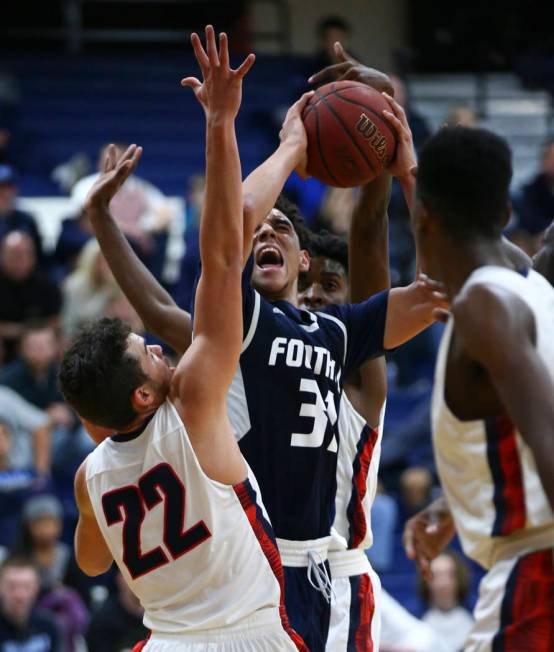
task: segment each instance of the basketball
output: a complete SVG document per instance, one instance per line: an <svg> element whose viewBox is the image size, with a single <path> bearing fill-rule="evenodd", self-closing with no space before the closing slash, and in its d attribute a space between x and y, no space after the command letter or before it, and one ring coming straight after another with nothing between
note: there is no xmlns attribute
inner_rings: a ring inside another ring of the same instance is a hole
<svg viewBox="0 0 554 652"><path fill-rule="evenodd" d="M363 185L375 178L386 168L394 156L396 145L396 133L382 115L383 109L391 110L383 95L374 89L361 83L352 81L339 81L328 84L317 89L305 108L302 116L308 139L307 153L308 157L307 173L326 184L337 187L353 187Z"/></svg>

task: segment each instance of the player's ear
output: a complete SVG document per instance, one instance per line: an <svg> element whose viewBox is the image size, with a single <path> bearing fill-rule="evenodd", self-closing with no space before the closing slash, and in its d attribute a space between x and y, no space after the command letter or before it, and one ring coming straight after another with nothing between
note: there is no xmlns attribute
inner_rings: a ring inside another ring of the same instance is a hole
<svg viewBox="0 0 554 652"><path fill-rule="evenodd" d="M149 385L143 384L136 388L133 393L131 399L134 408L139 414L150 410L153 406L156 400L156 396Z"/></svg>
<svg viewBox="0 0 554 652"><path fill-rule="evenodd" d="M307 250L301 250L300 253L300 259L299 272L305 272L309 271L310 265L310 256Z"/></svg>

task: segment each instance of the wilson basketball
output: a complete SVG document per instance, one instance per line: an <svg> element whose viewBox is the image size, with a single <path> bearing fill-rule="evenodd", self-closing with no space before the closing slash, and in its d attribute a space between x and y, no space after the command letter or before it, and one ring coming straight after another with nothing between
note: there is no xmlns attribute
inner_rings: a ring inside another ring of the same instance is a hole
<svg viewBox="0 0 554 652"><path fill-rule="evenodd" d="M383 109L390 110L390 106L379 92L361 83L352 81L339 81L328 84L317 89L305 108L302 116L308 139L308 158L307 173L326 184L338 187L353 187L362 185L377 177L388 165L394 156L396 145L396 134L382 114Z"/></svg>

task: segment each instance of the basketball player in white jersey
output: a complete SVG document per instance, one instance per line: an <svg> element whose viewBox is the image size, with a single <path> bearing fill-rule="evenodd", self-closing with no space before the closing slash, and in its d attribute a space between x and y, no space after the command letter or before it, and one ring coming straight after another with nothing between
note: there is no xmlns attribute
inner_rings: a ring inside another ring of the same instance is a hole
<svg viewBox="0 0 554 652"><path fill-rule="evenodd" d="M445 496L407 530L406 545L426 571L429 560L456 530L466 553L486 568L475 611L476 622L464 649L468 652L540 652L554 649L554 316L554 288L537 272L513 264L500 235L509 215L509 186L512 172L510 151L504 140L482 129L444 128L425 145L420 154L413 225L418 249L424 269L443 282L452 301L452 314L445 331L438 356L432 406L433 438L438 469Z"/></svg>
<svg viewBox="0 0 554 652"><path fill-rule="evenodd" d="M213 27L206 27L206 51L195 34L191 41L205 81L187 77L182 84L191 87L206 113L206 194L200 229L200 247L203 269L197 292L194 340L174 371L163 358L160 347L148 345L118 320L105 319L86 327L66 353L60 369L60 387L69 402L84 419L107 429L117 429L117 434L103 439L78 470L75 485L80 516L75 535L76 557L81 568L91 576L105 572L115 560L128 584L145 608L145 624L153 634L144 648L147 652L178 650L305 650L302 640L290 630L282 604L282 569L271 529L227 417L226 395L238 362L242 339L241 278L243 267L243 208L240 163L233 124L240 106L242 81L255 59L251 54L236 71L230 68L226 35L220 34L218 53ZM90 213L106 205L139 161L141 149L133 146L116 162L112 148L103 174L92 190L85 208Z"/></svg>

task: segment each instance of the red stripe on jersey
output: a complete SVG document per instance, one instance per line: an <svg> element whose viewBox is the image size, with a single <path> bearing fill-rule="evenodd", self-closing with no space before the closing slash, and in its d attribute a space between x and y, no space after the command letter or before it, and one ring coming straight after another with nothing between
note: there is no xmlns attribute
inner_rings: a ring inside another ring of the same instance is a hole
<svg viewBox="0 0 554 652"><path fill-rule="evenodd" d="M358 593L359 615L359 624L354 637L355 648L356 652L374 652L374 646L371 634L371 627L375 609L375 603L372 583L369 574L363 574L360 578Z"/></svg>
<svg viewBox="0 0 554 652"><path fill-rule="evenodd" d="M256 493L249 481L245 481L234 486L235 492L246 514L253 531L262 549L279 584L280 590L280 615L282 626L300 652L310 652L303 640L290 625L284 603L284 574L280 556L271 526L265 518L256 500Z"/></svg>
<svg viewBox="0 0 554 652"><path fill-rule="evenodd" d="M516 434L514 425L505 414L485 421L487 437L487 455L494 483L494 493L493 500L496 511L496 515L491 536L506 536L524 527L526 522L526 511L522 469L517 444Z"/></svg>
<svg viewBox="0 0 554 652"><path fill-rule="evenodd" d="M349 539L348 546L350 549L357 548L365 538L367 531L367 522L362 502L367 492L367 479L370 465L373 453L378 437L378 429L373 429L366 425L362 431L357 447L357 453L353 463L353 469L352 492L347 510L347 514L350 525Z"/></svg>
<svg viewBox="0 0 554 652"><path fill-rule="evenodd" d="M531 553L519 559L511 573L506 585L506 592L502 603L500 629L493 641L492 648L493 652L521 652L525 650L536 652L552 652L554 648L554 548Z"/></svg>

